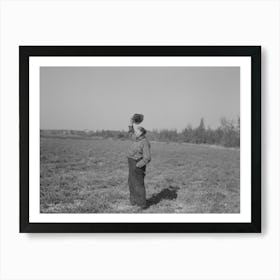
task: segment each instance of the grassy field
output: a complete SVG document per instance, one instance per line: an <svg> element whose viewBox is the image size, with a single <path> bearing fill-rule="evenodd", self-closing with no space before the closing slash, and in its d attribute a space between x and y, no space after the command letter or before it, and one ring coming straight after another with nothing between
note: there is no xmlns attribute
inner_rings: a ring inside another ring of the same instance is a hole
<svg viewBox="0 0 280 280"><path fill-rule="evenodd" d="M148 165L145 180L149 208L140 211L137 207L129 205L129 195L127 182L128 172L126 149L129 144L128 140L99 139L91 140L59 138L49 138L41 137L40 168L40 204L41 212L48 213L164 213L238 213L240 209L240 156L239 149L231 149L212 146L189 144L151 142L152 162Z"/></svg>

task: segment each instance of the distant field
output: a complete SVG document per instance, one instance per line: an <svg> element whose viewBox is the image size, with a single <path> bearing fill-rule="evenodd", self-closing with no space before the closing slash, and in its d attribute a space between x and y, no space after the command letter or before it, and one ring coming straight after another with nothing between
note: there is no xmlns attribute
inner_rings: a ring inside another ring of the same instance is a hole
<svg viewBox="0 0 280 280"><path fill-rule="evenodd" d="M40 208L43 213L135 213L139 212L150 213L238 213L240 209L240 156L239 149L225 148L190 144L151 142L152 160L147 169L145 180L148 203L149 207L145 210L140 210L136 207L129 204L129 195L127 182L128 172L126 149L129 144L129 140L99 139L88 140L63 138L41 137L40 168Z"/></svg>

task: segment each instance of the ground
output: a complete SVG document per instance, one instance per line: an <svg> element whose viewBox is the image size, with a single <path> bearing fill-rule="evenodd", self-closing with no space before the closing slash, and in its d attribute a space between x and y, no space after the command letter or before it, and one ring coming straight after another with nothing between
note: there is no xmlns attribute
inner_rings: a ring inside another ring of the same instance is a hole
<svg viewBox="0 0 280 280"><path fill-rule="evenodd" d="M145 181L147 195L148 209L142 210L129 204L129 195L127 182L128 170L126 151L130 140L102 139L80 139L41 137L40 166L40 211L46 213L179 213L238 213L240 209L240 149L226 148L214 146L182 143L173 143L151 142L152 162L147 166Z"/></svg>

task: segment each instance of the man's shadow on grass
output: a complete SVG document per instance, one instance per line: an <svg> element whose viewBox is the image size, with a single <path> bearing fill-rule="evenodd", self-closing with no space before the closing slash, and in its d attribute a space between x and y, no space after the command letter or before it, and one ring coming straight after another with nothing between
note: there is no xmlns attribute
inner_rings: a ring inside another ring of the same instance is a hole
<svg viewBox="0 0 280 280"><path fill-rule="evenodd" d="M177 194L178 189L179 191L179 187L169 186L169 187L162 190L158 193L153 195L153 196L148 199L147 200L146 208L150 207L150 206L158 204L160 201L165 200L172 200L176 199L178 195Z"/></svg>

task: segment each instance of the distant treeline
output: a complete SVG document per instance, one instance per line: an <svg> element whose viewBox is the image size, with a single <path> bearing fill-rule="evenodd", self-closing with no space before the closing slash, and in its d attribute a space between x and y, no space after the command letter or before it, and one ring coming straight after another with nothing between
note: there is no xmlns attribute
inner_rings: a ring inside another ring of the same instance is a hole
<svg viewBox="0 0 280 280"><path fill-rule="evenodd" d="M220 145L228 147L240 147L240 119L238 116L237 120L229 120L225 118L221 118L220 124L218 128L214 129L208 126L206 129L205 123L202 117L199 124L197 127L188 126L180 132L175 129L154 129L151 131L147 131L147 136L151 141L174 142L181 142L201 144L205 144ZM43 136L75 138L80 138L87 139L95 137L96 138L104 138L127 139L129 136L127 131L123 130L95 130L97 131L89 130L41 130L41 135Z"/></svg>
<svg viewBox="0 0 280 280"><path fill-rule="evenodd" d="M170 130L166 129L160 130L153 130L149 133L148 131L149 139L159 141L164 141L181 142L201 144L209 144L220 145L228 147L240 147L240 119L238 116L237 120L228 120L225 118L221 118L220 124L218 128L214 129L208 126L206 129L205 124L203 117L199 124L196 128L189 125L179 133L177 130Z"/></svg>

